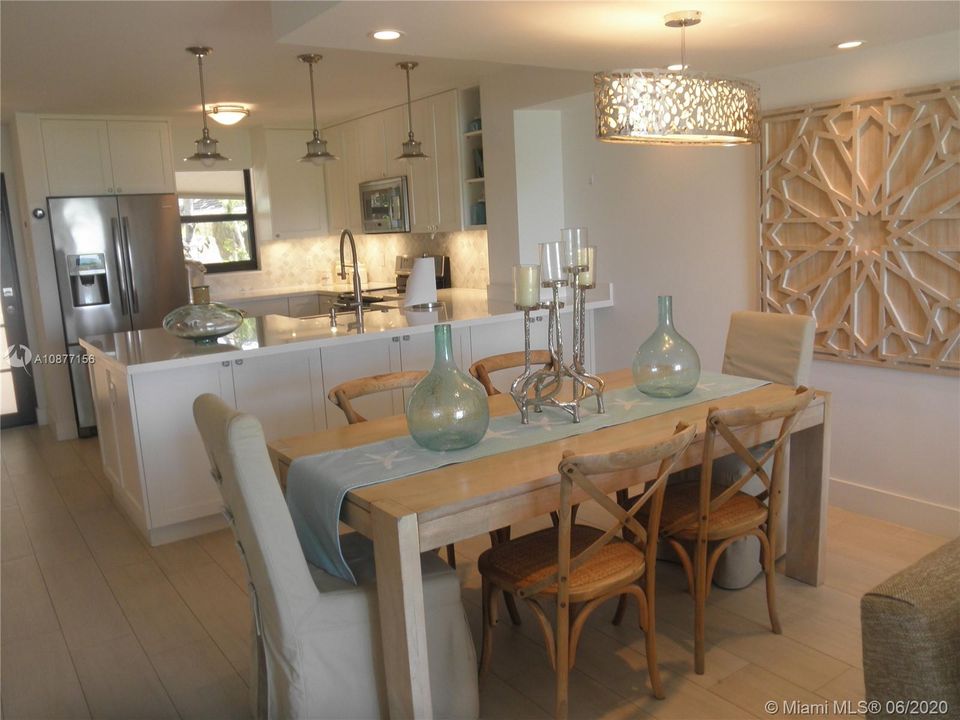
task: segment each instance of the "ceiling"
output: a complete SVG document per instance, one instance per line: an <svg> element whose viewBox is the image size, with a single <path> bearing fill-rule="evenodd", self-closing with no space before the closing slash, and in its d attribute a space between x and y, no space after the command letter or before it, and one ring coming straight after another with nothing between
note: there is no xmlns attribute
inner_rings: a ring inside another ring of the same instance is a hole
<svg viewBox="0 0 960 720"><path fill-rule="evenodd" d="M403 78L393 63L413 57L422 61L412 78L415 97L467 84L515 64L584 70L665 64L678 61L679 33L664 27L661 16L684 6L665 2L387 2L29 2L5 0L0 4L0 110L5 121L15 111L186 116L199 108L196 60L183 51L187 45L206 44L215 51L204 63L208 102L240 102L252 107L254 123L309 126L309 94L306 69L294 59L298 53L318 50L325 55L317 76L321 125L399 103L404 99ZM960 2L834 2L800 1L720 2L700 0L693 4L704 13L704 23L687 31L688 61L696 68L738 74L838 53L834 44L854 37L874 46L960 28ZM366 33L389 25L406 33L393 43L375 42Z"/></svg>

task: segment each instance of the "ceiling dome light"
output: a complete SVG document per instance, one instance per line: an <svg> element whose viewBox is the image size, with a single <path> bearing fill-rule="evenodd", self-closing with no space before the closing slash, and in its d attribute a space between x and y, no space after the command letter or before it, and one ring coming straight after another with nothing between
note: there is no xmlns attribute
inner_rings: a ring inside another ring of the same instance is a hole
<svg viewBox="0 0 960 720"><path fill-rule="evenodd" d="M230 160L218 152L218 144L216 140L210 137L207 122L207 111L205 101L205 93L203 77L203 58L213 52L211 48L200 46L191 46L185 50L197 58L200 85L201 105L201 111L203 123L201 138L195 141L196 149L194 154L184 159L184 161L196 161L207 167L213 166L217 162Z"/></svg>
<svg viewBox="0 0 960 720"><path fill-rule="evenodd" d="M839 49L852 49L857 48L863 45L863 41L859 40L853 40L849 41L845 41L837 44L836 47Z"/></svg>
<svg viewBox="0 0 960 720"><path fill-rule="evenodd" d="M671 65L667 66L667 70L674 72L678 72L689 68L681 63L671 64Z"/></svg>
<svg viewBox="0 0 960 720"><path fill-rule="evenodd" d="M223 125L234 125L250 115L250 110L241 105L227 104L214 105L207 113L210 118Z"/></svg>
<svg viewBox="0 0 960 720"><path fill-rule="evenodd" d="M702 14L698 11L684 11L665 15L665 26L681 29L681 70L659 68L614 70L594 74L596 122L596 138L602 141L641 144L731 145L759 142L759 87L749 81L698 72L688 72L685 56L685 29L700 22Z"/></svg>
<svg viewBox="0 0 960 720"><path fill-rule="evenodd" d="M384 29L371 32L369 36L377 40L390 41L399 39L404 34L400 31L391 29Z"/></svg>

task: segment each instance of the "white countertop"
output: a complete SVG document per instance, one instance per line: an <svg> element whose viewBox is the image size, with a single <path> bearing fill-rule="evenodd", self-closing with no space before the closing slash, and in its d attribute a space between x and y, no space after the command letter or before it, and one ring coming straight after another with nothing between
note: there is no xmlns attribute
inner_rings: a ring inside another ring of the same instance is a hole
<svg viewBox="0 0 960 720"><path fill-rule="evenodd" d="M449 323L454 326L476 325L522 315L512 304L489 300L485 290L450 289L437 291L442 307L435 311L376 310L364 313L364 333L359 333L354 312L340 313L336 329L332 327L328 318L299 319L273 315L246 319L236 331L211 343L198 343L178 338L160 328L80 338L80 344L94 356L125 367L131 373L148 372L208 363L215 355L217 360L227 361L257 354L263 355L309 349L335 343L369 341L384 335L430 333L436 323ZM613 301L607 297L593 298L588 294L587 310L613 306ZM568 305L560 312L570 312ZM546 314L545 310L533 314Z"/></svg>

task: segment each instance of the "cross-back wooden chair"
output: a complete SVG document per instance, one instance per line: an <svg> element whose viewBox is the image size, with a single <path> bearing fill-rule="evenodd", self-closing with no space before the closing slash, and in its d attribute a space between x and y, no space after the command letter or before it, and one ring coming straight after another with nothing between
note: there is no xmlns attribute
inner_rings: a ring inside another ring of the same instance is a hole
<svg viewBox="0 0 960 720"><path fill-rule="evenodd" d="M368 421L353 406L350 401L356 398L377 393L398 390L414 387L421 379L427 375L427 371L404 371L357 378L340 384L328 391L328 399L336 405L344 414L349 424L355 424ZM446 548L447 563L452 567L456 567L455 549L453 544L448 544Z"/></svg>
<svg viewBox="0 0 960 720"><path fill-rule="evenodd" d="M556 695L556 717L566 718L568 706L568 674L573 667L580 635L590 614L605 601L624 594L633 595L639 603L639 622L646 635L646 657L654 696L664 697L656 660L655 607L655 566L657 539L667 477L695 437L695 427L679 424L671 436L637 447L600 455L566 455L559 465L560 483L559 525L496 545L479 556L478 565L482 578L483 632L481 674L487 673L492 660L493 626L496 622L495 606L491 601L498 588L509 590L529 604L540 624L557 678ZM594 483L593 476L633 477L623 471L637 469L659 461L658 474L627 510L621 507ZM574 491L593 500L615 520L606 530L574 523ZM540 600L553 597L557 607L557 623L554 631ZM650 506L646 528L637 520L637 513ZM629 530L629 540L622 538L623 530Z"/></svg>
<svg viewBox="0 0 960 720"><path fill-rule="evenodd" d="M704 617L705 605L718 559L729 546L738 539L752 535L758 538L761 548L761 561L765 575L768 612L773 632L779 634L781 630L775 604L775 575L776 541L786 469L788 438L798 419L814 397L814 391L801 386L790 399L762 406L723 409L711 408L707 416L700 483L669 484L666 490L661 525L661 534L670 544L681 560L695 604L695 671L702 675L705 669L704 650L705 638ZM732 485L714 487L712 477L718 440L726 443L746 466L744 474ZM757 458L735 434L773 420L782 420L776 440ZM758 496L745 493L741 489L754 477L759 478L765 488ZM773 457L773 470L769 474L763 466ZM685 543L694 543L692 557Z"/></svg>
<svg viewBox="0 0 960 720"><path fill-rule="evenodd" d="M489 396L502 394L493 384L489 374L502 370L514 368L521 368L525 366L525 360L524 351L489 356L473 363L469 369L469 373L483 384ZM552 360L548 350L532 350L531 355L531 365L538 365L551 366Z"/></svg>

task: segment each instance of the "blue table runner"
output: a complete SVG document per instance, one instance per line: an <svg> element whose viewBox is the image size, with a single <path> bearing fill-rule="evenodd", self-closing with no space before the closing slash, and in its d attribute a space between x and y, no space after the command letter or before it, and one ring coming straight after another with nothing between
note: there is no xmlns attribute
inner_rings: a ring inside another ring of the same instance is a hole
<svg viewBox="0 0 960 720"><path fill-rule="evenodd" d="M467 449L443 452L430 451L418 445L407 435L343 450L330 451L293 460L287 475L287 504L307 560L333 575L355 583L354 575L342 554L339 541L339 522L344 498L351 490L497 454L554 441L637 420L754 389L769 383L761 380L704 372L695 391L682 397L669 399L649 398L632 387L607 391L605 395L606 413L597 414L595 401L586 401L581 408L582 422L576 425L564 410L547 407L541 414L531 413L530 425L521 425L519 412L493 418L481 443Z"/></svg>

